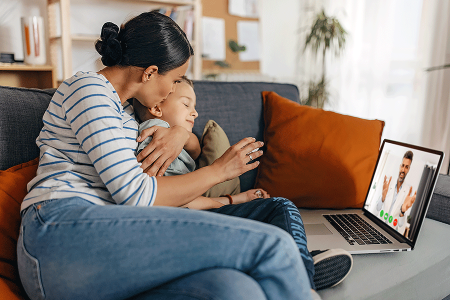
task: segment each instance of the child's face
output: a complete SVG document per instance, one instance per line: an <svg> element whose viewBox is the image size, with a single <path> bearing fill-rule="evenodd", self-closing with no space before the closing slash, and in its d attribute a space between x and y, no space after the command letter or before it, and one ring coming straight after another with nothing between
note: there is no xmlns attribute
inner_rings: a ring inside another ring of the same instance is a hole
<svg viewBox="0 0 450 300"><path fill-rule="evenodd" d="M161 119L167 122L171 127L176 125L181 126L190 132L191 132L194 125L194 120L199 116L195 108L196 104L196 96L194 91L192 87L188 84L184 82L176 83L175 91L168 96L166 100L159 104L162 114Z"/></svg>

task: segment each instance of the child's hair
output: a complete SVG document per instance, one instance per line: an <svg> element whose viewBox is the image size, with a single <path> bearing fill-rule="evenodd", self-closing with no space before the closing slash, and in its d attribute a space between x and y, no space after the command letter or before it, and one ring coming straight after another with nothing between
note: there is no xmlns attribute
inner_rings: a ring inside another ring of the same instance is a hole
<svg viewBox="0 0 450 300"><path fill-rule="evenodd" d="M183 82L188 83L186 84L190 85L191 88L194 88L194 85L192 80L187 77L188 76L183 75L180 81Z"/></svg>
<svg viewBox="0 0 450 300"><path fill-rule="evenodd" d="M193 49L182 29L169 17L154 11L143 13L133 18L121 26L120 31L118 26L110 22L105 23L102 28L100 39L96 41L95 46L96 50L102 57L102 63L106 66L135 66L145 68L154 65L158 67L158 73L163 74L184 64L194 53Z"/></svg>

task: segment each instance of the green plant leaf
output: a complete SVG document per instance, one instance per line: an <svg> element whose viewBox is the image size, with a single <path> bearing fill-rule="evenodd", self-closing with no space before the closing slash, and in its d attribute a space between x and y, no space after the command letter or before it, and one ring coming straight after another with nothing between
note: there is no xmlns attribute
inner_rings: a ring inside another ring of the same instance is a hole
<svg viewBox="0 0 450 300"><path fill-rule="evenodd" d="M239 45L236 41L232 40L231 41L230 39L228 44L230 49L235 53L245 51L246 49L245 45Z"/></svg>
<svg viewBox="0 0 450 300"><path fill-rule="evenodd" d="M230 68L231 66L230 64L225 61L215 61L214 64L215 65L219 66L223 68Z"/></svg>

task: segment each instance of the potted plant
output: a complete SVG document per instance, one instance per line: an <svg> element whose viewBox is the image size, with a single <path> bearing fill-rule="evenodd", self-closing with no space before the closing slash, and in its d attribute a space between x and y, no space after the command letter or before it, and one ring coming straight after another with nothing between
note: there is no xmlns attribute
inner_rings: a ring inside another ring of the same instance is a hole
<svg viewBox="0 0 450 300"><path fill-rule="evenodd" d="M320 81L316 82L312 80L309 83L307 97L302 99L302 103L306 105L314 106L319 108L323 108L324 104L328 101L329 93L327 89L326 72L326 60L325 60L327 52L333 52L337 56L341 53L345 45L347 33L338 20L334 17L326 15L324 9L322 9L313 22L309 33L306 38L303 51L306 51L308 48L317 56L320 52L322 56L322 75Z"/></svg>
<svg viewBox="0 0 450 300"><path fill-rule="evenodd" d="M244 45L240 45L234 40L229 40L228 45L228 46L231 50L233 53L237 53L241 52L246 51L246 46ZM219 67L223 69L224 68L229 68L232 66L227 61L223 60L224 61L216 61L215 60L214 65ZM211 73L205 75L205 79L210 79L214 80L218 77L219 73Z"/></svg>

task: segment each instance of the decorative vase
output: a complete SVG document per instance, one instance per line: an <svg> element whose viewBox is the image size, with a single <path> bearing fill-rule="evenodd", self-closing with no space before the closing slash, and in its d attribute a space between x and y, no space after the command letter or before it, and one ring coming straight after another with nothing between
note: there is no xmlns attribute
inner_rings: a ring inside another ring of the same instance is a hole
<svg viewBox="0 0 450 300"><path fill-rule="evenodd" d="M31 17L22 17L21 20L24 54L24 60L25 64L38 65L46 65L46 51L45 47L44 26L43 18L38 16L33 16Z"/></svg>

